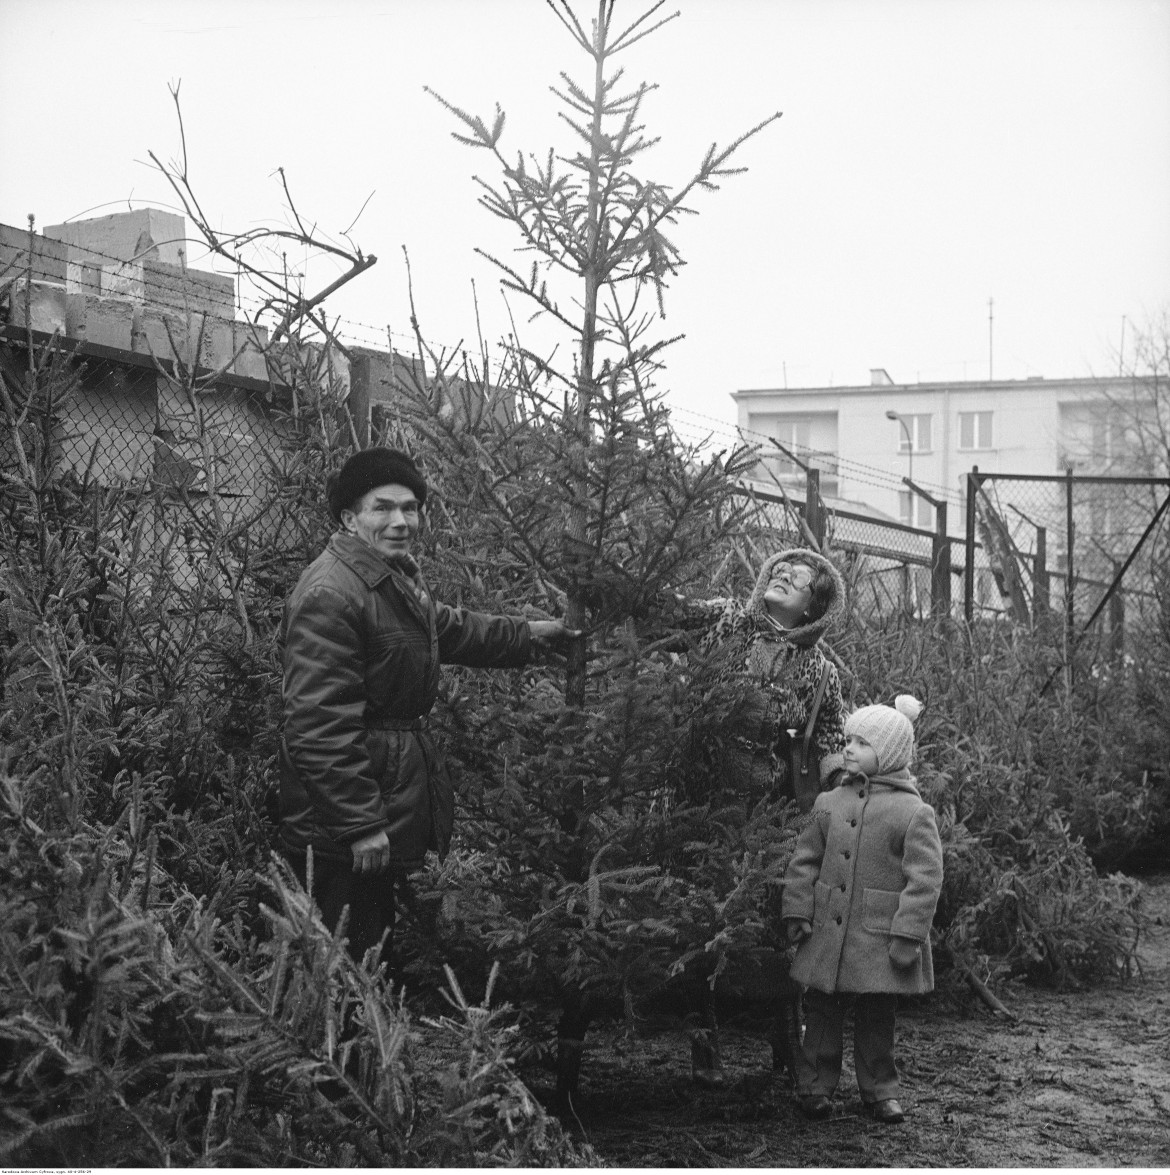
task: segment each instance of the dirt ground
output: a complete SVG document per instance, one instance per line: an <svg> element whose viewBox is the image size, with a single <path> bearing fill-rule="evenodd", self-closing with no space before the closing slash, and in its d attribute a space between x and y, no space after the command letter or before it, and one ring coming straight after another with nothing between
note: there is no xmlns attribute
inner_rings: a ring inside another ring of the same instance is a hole
<svg viewBox="0 0 1170 1175"><path fill-rule="evenodd" d="M785 1076L772 1077L770 1051L760 1032L729 1025L722 1034L729 1088L714 1093L697 1091L689 1081L689 1048L678 1033L637 1040L618 1025L592 1030L583 1069L581 1097L566 1125L591 1144L604 1164L625 1167L932 1167L1170 1166L1170 876L1147 880L1146 908L1154 922L1140 952L1144 974L1106 989L1061 993L1009 982L995 991L1015 1018L992 1013L976 1000L929 998L900 1012L898 1035L906 1123L881 1127L862 1117L847 1044L845 1068L832 1119L809 1123L798 1112ZM548 1077L524 1074L539 1095Z"/></svg>

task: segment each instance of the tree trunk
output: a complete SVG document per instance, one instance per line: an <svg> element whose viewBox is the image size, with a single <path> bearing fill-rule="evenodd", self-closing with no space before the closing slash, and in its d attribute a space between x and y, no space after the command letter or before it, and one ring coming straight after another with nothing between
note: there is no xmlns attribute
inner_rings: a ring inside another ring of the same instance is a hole
<svg viewBox="0 0 1170 1175"><path fill-rule="evenodd" d="M579 991L574 989L564 994L562 1006L562 1014L558 1024L557 1055L556 1070L557 1074L556 1099L558 1106L569 1107L578 1094L580 1072L584 1051L586 1035L591 1017L591 1011L587 998Z"/></svg>
<svg viewBox="0 0 1170 1175"><path fill-rule="evenodd" d="M570 506L566 531L575 552L583 551L588 543L588 526L590 421L596 382L594 373L595 359L601 218L599 179L601 148L602 114L605 100L604 67L608 26L605 0L599 0L594 32L595 76L591 130L587 257L583 272L585 291L581 332L581 360L577 383L576 403L571 414L571 463L574 500ZM569 707L583 708L586 694L586 642L583 636L572 641L569 646L565 696ZM575 574L567 590L566 623L571 629L584 629L587 619L582 586Z"/></svg>

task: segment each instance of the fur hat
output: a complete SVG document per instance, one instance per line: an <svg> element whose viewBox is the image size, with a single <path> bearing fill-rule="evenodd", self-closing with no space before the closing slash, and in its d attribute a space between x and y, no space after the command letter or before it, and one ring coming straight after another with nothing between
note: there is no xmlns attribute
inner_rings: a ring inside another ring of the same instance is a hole
<svg viewBox="0 0 1170 1175"><path fill-rule="evenodd" d="M866 740L876 753L879 773L892 773L909 766L914 750L914 723L923 709L922 704L910 694L897 695L894 706L876 705L865 706L852 713L845 722L845 735L854 734Z"/></svg>
<svg viewBox="0 0 1170 1175"><path fill-rule="evenodd" d="M427 490L426 482L411 457L401 450L376 447L359 451L349 458L338 473L330 476L327 485L327 498L330 512L336 522L340 522L342 510L351 508L356 501L374 488L389 484L400 484L412 490L421 505L425 503Z"/></svg>

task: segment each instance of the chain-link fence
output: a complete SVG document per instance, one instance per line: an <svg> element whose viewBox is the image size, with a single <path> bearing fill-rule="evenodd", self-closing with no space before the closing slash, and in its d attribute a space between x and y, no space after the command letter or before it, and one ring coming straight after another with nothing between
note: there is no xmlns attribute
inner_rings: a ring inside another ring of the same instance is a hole
<svg viewBox="0 0 1170 1175"><path fill-rule="evenodd" d="M1004 617L1051 631L1066 660L1071 649L1096 639L1107 653L1122 654L1170 634L1167 597L1170 586L1170 479L1011 475L971 472L963 538L950 535L945 503L937 502L934 532L847 509L827 509L819 491L819 471L810 468L804 496L754 489L760 527L777 539L826 545L851 556L855 606L878 613L900 611L912 617L964 614L968 620ZM8 325L0 325L0 359L9 389L36 383L53 391L43 413L20 426L26 449L52 449L54 474L100 485L140 484L192 499L213 500L220 530L263 520L281 458L301 445L304 412L320 413L320 390L335 382L332 357L318 347L269 347L269 379L190 367L177 357L165 359ZM358 441L360 428L347 416L341 393L333 399L331 426L343 444ZM7 465L16 460L16 434L0 437L0 460Z"/></svg>
<svg viewBox="0 0 1170 1175"><path fill-rule="evenodd" d="M1170 615L1167 611L1170 555L1170 478L1143 478L993 474L974 471L968 476L967 547L979 541L986 550L995 592L989 599L972 586L965 595L968 618L990 610L1039 625L1047 624L1067 651L1094 641L1102 653L1133 655L1146 641L1170 638Z"/></svg>
<svg viewBox="0 0 1170 1175"><path fill-rule="evenodd" d="M873 515L827 507L819 494L819 470L809 469L804 495L756 488L751 491L758 504L760 524L791 540L801 540L850 555L854 607L880 615L898 611L912 617L953 614L962 596L968 558L972 560L977 584L986 589L992 583L990 567L981 542L969 553L962 540L949 535L946 504L936 507L937 527L933 532Z"/></svg>
<svg viewBox="0 0 1170 1175"><path fill-rule="evenodd" d="M276 378L263 380L220 372L199 374L172 359L131 353L10 325L0 325L0 361L10 389L22 389L34 381L40 389L38 413L26 416L21 430L27 443L33 443L33 432L51 430L40 440L52 448L54 474L105 486L139 483L198 495L215 494L232 513L255 507L265 493L273 456L297 441L299 417L320 411L319 389L329 386L328 374L317 370L322 361L320 352L284 347L273 359L289 368ZM3 442L5 462L14 460L14 435Z"/></svg>
<svg viewBox="0 0 1170 1175"><path fill-rule="evenodd" d="M57 488L86 495L96 491L114 491L122 509L181 590L212 581L226 599L249 566L258 578L282 576L286 568L251 568L250 553L259 547L286 552L288 565L303 565L315 552L304 508L306 499L317 500L324 474L354 442L356 434L346 401L319 349L298 347L271 348L272 378L261 380L219 372L199 372L178 360L133 353L0 323L0 487L18 486L17 496Z"/></svg>
<svg viewBox="0 0 1170 1175"><path fill-rule="evenodd" d="M963 614L968 621L1004 618L1048 632L1067 663L1073 650L1095 642L1099 655L1132 655L1145 641L1170 641L1170 478L1081 477L972 473L968 476L967 506L962 538L949 533L946 504L936 502L937 529L930 531L846 510L827 509L819 494L817 470L810 469L804 495L754 489L760 527L790 541L803 539L853 556L855 606L883 614L897 609L911 616Z"/></svg>

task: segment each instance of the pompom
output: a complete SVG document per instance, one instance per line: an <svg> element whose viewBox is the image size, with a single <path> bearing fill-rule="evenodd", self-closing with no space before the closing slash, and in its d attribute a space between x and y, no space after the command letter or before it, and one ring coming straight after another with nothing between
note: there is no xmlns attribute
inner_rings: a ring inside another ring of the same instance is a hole
<svg viewBox="0 0 1170 1175"><path fill-rule="evenodd" d="M896 697L894 705L895 709L913 723L918 719L924 707L920 701L911 695L907 694L901 694Z"/></svg>

